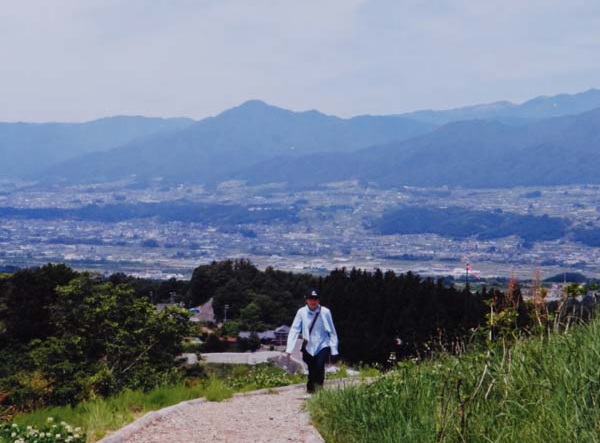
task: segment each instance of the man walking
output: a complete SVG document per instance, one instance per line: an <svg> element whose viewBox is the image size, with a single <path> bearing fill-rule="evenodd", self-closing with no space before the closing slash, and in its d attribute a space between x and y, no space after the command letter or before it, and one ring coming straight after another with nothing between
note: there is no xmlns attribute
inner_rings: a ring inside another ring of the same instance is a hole
<svg viewBox="0 0 600 443"><path fill-rule="evenodd" d="M314 290L304 297L306 305L298 310L289 332L286 351L287 357L291 356L299 334L303 335L302 357L308 368L307 392L312 393L323 385L325 372L325 364L330 356L338 356L338 338L329 309L319 305L319 295Z"/></svg>

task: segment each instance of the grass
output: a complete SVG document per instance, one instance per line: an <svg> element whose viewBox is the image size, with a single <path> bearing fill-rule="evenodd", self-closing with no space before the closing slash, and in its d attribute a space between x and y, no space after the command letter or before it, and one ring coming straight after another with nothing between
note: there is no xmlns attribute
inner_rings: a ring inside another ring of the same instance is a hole
<svg viewBox="0 0 600 443"><path fill-rule="evenodd" d="M312 419L325 439L330 443L375 442L494 442L503 443L600 442L600 322L596 320L588 325L572 328L567 334L556 334L519 341L510 347L499 345L490 351L474 352L458 357L445 356L425 363L404 362L369 385L351 386L343 390L322 391L307 403Z"/></svg>
<svg viewBox="0 0 600 443"><path fill-rule="evenodd" d="M211 379L207 384L193 386L187 386L183 384L170 387L160 387L148 392L126 390L116 396L104 399L100 398L72 407L68 406L39 409L31 413L16 417L14 422L20 425L31 425L35 427L42 427L46 422L48 417L53 417L55 421L63 421L75 426L83 428L87 433L89 442L93 442L105 436L108 431L120 428L147 412L158 409L190 399L207 396L205 393L209 393L213 399L222 399L231 396L232 391L224 389L218 394L216 393L215 384Z"/></svg>
<svg viewBox="0 0 600 443"><path fill-rule="evenodd" d="M243 365L207 365L204 370L207 375L206 379L189 379L184 383L173 386L160 387L147 392L126 390L115 396L107 398L98 398L72 407L68 406L46 408L15 417L14 423L23 426L29 425L40 428L46 425L48 417L52 417L57 423L63 421L74 427L80 427L87 433L88 443L92 443L106 436L108 432L119 429L150 411L156 410L188 400L203 397L210 401L221 401L231 397L234 392L244 392L250 390L275 387L296 383L305 378L298 376L288 376L280 369L266 365L249 366Z"/></svg>

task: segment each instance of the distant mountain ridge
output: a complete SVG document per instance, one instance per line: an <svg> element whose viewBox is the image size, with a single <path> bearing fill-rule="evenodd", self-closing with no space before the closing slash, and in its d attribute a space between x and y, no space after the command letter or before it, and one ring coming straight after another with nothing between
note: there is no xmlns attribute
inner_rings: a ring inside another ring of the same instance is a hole
<svg viewBox="0 0 600 443"><path fill-rule="evenodd" d="M578 115L546 119L524 127L515 127L492 121L475 120L450 123L427 135L400 142L396 142L357 151L342 157L325 154L297 159L292 163L289 158L274 159L239 172L235 177L253 184L284 181L295 187L313 186L319 183L355 179L385 187L409 185L418 186L509 187L524 185L553 185L587 183L600 183L600 108Z"/></svg>
<svg viewBox="0 0 600 443"><path fill-rule="evenodd" d="M142 182L159 179L171 182L195 182L209 185L232 179L245 180L252 183L286 182L296 186L312 186L329 181L358 179L384 186L404 185L513 186L520 184L556 184L594 181L599 126L596 109L600 109L600 90L591 89L578 94L536 98L517 105L505 102L478 105L444 111L419 111L407 114L384 116L359 116L347 119L326 115L315 110L296 112L269 105L259 100L251 100L217 115L195 122L184 119L146 119L140 117L105 119L81 125L49 124L40 126L21 124L0 124L0 159L6 166L0 174L75 182L90 182L129 178Z"/></svg>
<svg viewBox="0 0 600 443"><path fill-rule="evenodd" d="M327 151L350 152L375 144L405 139L431 132L435 126L396 116L363 116L346 119L325 115L317 111L295 112L272 106L257 100L252 100L213 117L202 120L176 133L158 136L151 139L134 141L117 149L102 153L96 153L74 159L48 171L50 175L78 180L107 180L135 175L140 180L158 177L173 181L192 181L206 183L214 183L225 179L235 172L258 162L284 155L293 157Z"/></svg>
<svg viewBox="0 0 600 443"><path fill-rule="evenodd" d="M543 96L537 97L520 104L516 104L506 101L462 107L448 110L425 110L401 114L406 117L416 120L438 125L442 125L456 121L476 119L495 120L511 124L524 124L528 120L533 120L578 114L600 107L600 89L590 89L586 91L572 95L566 94L561 94L553 96Z"/></svg>
<svg viewBox="0 0 600 443"><path fill-rule="evenodd" d="M108 150L141 137L146 137L162 133L181 130L194 122L190 119L180 118L165 119L136 116L116 116L83 123L0 123L0 177L20 177L33 178L43 170L50 166L87 153Z"/></svg>

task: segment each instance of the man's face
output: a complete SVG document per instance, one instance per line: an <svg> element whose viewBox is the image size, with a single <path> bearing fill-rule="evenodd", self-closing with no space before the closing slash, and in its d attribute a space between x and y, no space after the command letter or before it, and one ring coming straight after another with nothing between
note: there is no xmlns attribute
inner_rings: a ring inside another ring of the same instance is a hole
<svg viewBox="0 0 600 443"><path fill-rule="evenodd" d="M319 299L317 298L307 298L306 301L306 303L310 310L315 310L319 303Z"/></svg>

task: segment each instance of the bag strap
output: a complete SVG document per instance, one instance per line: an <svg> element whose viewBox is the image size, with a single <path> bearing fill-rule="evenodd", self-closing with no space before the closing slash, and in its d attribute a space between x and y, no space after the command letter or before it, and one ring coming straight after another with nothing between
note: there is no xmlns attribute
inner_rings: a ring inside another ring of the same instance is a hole
<svg viewBox="0 0 600 443"><path fill-rule="evenodd" d="M320 314L320 308L312 322L310 327L309 330L309 338L311 334L316 322L316 321Z"/></svg>

